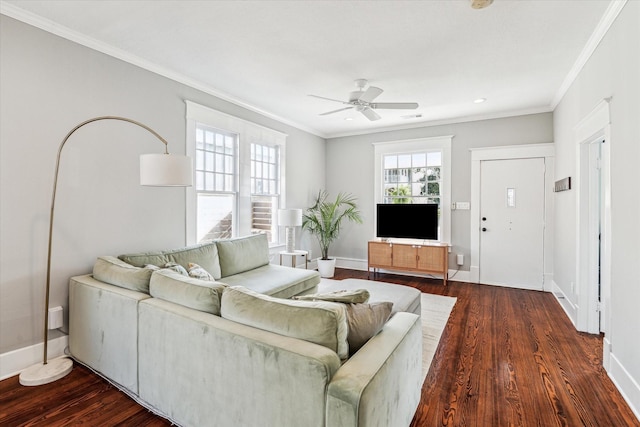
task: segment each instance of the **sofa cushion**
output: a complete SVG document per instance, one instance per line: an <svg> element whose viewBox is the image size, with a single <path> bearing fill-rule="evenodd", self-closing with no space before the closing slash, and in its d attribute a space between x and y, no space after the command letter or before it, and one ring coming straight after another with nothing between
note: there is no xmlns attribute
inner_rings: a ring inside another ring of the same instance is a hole
<svg viewBox="0 0 640 427"><path fill-rule="evenodd" d="M320 301L299 301L276 298L261 294L240 286L234 286L226 289L222 296L221 313L222 317L245 325L318 344L335 351L341 359L346 359L348 355L347 329L346 311L343 304Z"/></svg>
<svg viewBox="0 0 640 427"><path fill-rule="evenodd" d="M152 273L149 287L150 295L154 297L178 304L197 310L209 313L216 315L220 315L220 303L221 295L226 285L223 283L198 279L186 276L169 269L162 269Z"/></svg>
<svg viewBox="0 0 640 427"><path fill-rule="evenodd" d="M268 264L261 267L242 273L231 276L224 277L224 282L231 286L238 285L255 291L259 293L281 298L287 298L304 293L315 292L320 281L320 276L318 272L314 270L296 269L272 264Z"/></svg>
<svg viewBox="0 0 640 427"><path fill-rule="evenodd" d="M100 256L96 261L93 268L93 277L103 282L131 290L149 293L149 283L153 271L150 269L137 267L127 263L117 258L110 256Z"/></svg>
<svg viewBox="0 0 640 427"><path fill-rule="evenodd" d="M201 266L213 276L216 280L221 278L220 260L218 254L218 248L215 242L201 244L172 250L138 253L118 255L118 258L126 262L135 266L141 267L147 264L162 266L169 262L174 262L179 264L183 267L188 268L189 263L195 263Z"/></svg>
<svg viewBox="0 0 640 427"><path fill-rule="evenodd" d="M360 349L366 342L380 331L391 315L393 306L393 302L377 302L370 304L366 304L370 296L369 291L365 289L346 289L329 292L295 296L291 299L299 300L314 301L329 301L345 304L347 319L349 328L348 332L349 354L352 355Z"/></svg>
<svg viewBox="0 0 640 427"><path fill-rule="evenodd" d="M269 264L269 251L268 242L266 234L258 234L244 237L216 241L220 263L221 277L225 277L244 272ZM205 265L201 264L207 271L213 274Z"/></svg>

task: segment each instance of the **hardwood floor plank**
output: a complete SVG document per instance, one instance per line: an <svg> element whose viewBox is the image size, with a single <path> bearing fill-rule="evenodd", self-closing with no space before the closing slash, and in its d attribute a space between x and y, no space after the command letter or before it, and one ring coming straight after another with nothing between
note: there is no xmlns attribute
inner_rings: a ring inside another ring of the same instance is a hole
<svg viewBox="0 0 640 427"><path fill-rule="evenodd" d="M464 283L452 281L445 288L440 280L379 273L376 280L414 287L423 292L458 297L444 331L422 389L421 400L411 427L461 426L477 427L526 426L591 426L640 427L639 423L602 367L602 336L578 333L552 294L548 293ZM85 368L76 364L71 374L51 384L37 387L21 387L16 376L0 382L0 426L145 426L156 427L172 425L167 421L153 414ZM337 269L335 278L367 278L367 272Z"/></svg>

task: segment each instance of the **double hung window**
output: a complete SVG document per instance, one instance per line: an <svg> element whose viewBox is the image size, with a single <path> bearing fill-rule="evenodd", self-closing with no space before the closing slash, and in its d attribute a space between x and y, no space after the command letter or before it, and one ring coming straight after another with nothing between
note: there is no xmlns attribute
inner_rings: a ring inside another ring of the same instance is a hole
<svg viewBox="0 0 640 427"><path fill-rule="evenodd" d="M284 165L286 142L286 135L245 120L187 101L187 154L195 158L195 185L187 190L187 243L191 244L216 239L264 233L272 246L280 242L276 219L278 207L285 205L281 191L284 184Z"/></svg>
<svg viewBox="0 0 640 427"><path fill-rule="evenodd" d="M279 206L280 192L279 174L280 166L279 147L260 144L256 143L252 143L250 148L251 166L251 179L252 233L266 233L270 242L277 242L277 224L275 220L275 215Z"/></svg>
<svg viewBox="0 0 640 427"><path fill-rule="evenodd" d="M229 238L233 235L234 211L237 195L237 160L236 156L238 139L236 134L222 131L200 123L196 123L195 140L195 178L197 229L196 240L199 242L223 238Z"/></svg>
<svg viewBox="0 0 640 427"><path fill-rule="evenodd" d="M375 197L376 203L391 204L438 204L439 232L439 241L450 242L450 229L451 147L451 136L411 140L375 143L375 182L376 192Z"/></svg>

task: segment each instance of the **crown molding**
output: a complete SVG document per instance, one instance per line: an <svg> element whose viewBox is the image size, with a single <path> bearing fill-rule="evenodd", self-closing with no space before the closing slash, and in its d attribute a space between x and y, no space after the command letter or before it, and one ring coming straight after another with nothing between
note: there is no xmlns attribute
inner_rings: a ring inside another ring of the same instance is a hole
<svg viewBox="0 0 640 427"><path fill-rule="evenodd" d="M323 132L279 116L214 88L201 82L137 56L108 44L82 34L69 28L10 4L3 1L0 4L0 13L17 20L76 43L118 59L190 87L216 97L220 99L279 122L296 128L322 138L327 137Z"/></svg>
<svg viewBox="0 0 640 427"><path fill-rule="evenodd" d="M604 37L615 20L626 4L628 0L612 0L588 41L569 72L558 89L550 105L552 110L556 110L555 109L571 86Z"/></svg>
<svg viewBox="0 0 640 427"><path fill-rule="evenodd" d="M345 137L366 135L405 130L438 126L479 121L505 118L528 115L553 112L553 109L549 106L544 106L535 108L507 111L503 112L489 113L480 115L457 117L456 118L427 121L405 125L396 125L371 129L367 130L329 134L326 139L333 139Z"/></svg>

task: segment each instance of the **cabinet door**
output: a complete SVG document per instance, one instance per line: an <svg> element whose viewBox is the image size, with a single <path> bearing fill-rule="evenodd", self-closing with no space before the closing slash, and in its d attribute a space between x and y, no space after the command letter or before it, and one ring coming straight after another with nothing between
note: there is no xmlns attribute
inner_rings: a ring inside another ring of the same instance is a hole
<svg viewBox="0 0 640 427"><path fill-rule="evenodd" d="M414 269L416 268L417 260L416 261L417 254L416 247L412 245L393 245L393 266L397 268L409 268Z"/></svg>
<svg viewBox="0 0 640 427"><path fill-rule="evenodd" d="M418 255L417 268L421 270L444 272L446 248L431 246L422 246L417 248Z"/></svg>
<svg viewBox="0 0 640 427"><path fill-rule="evenodd" d="M383 266L390 267L392 264L392 246L390 243L378 242L369 242L369 266Z"/></svg>

